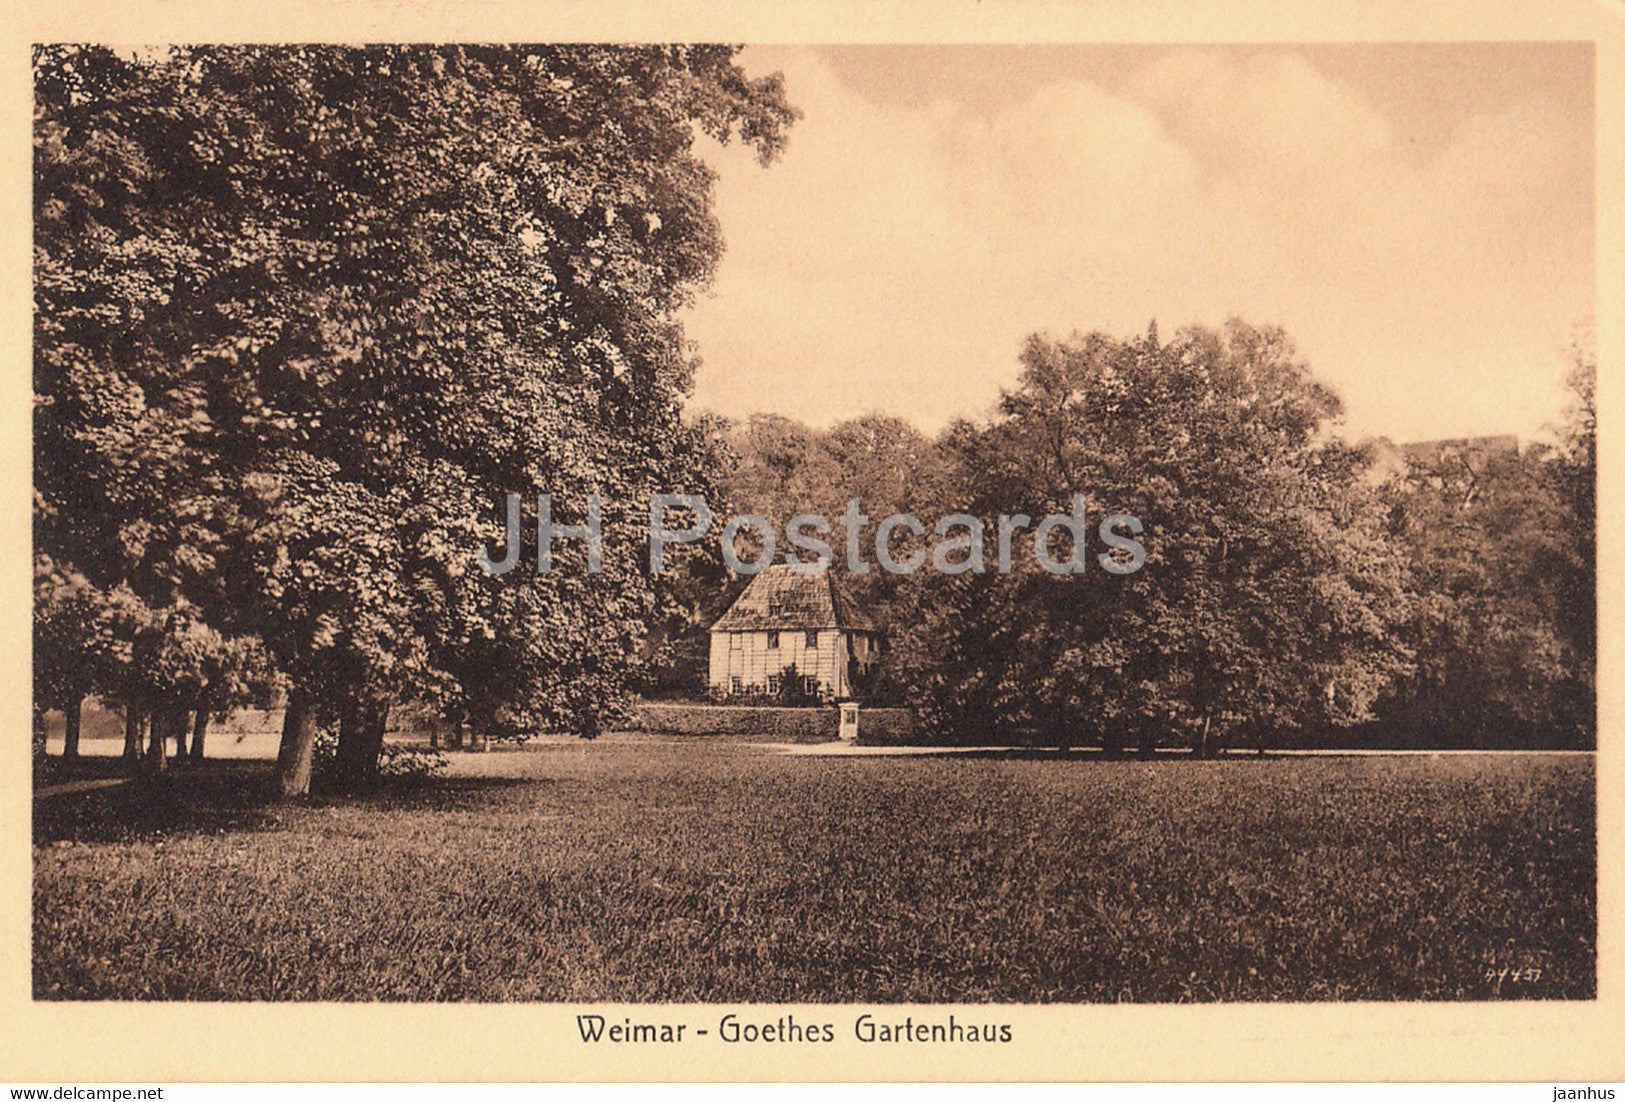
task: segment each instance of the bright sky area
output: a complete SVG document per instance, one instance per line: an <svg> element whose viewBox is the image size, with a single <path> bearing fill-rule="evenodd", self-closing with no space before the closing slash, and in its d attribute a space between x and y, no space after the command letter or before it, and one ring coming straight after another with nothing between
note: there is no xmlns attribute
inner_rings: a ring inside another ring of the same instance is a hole
<svg viewBox="0 0 1625 1102"><path fill-rule="evenodd" d="M1568 343L1594 312L1593 60L1589 44L1467 44L1280 47L1004 46L749 48L742 59L752 75L783 70L790 100L803 111L783 160L763 170L744 149L716 150L716 208L728 246L713 286L687 319L702 359L693 405L733 416L769 410L819 425L872 410L899 415L932 432L956 416L982 417L1016 377L1024 337L1099 329L1120 337L1142 332L1153 317L1165 337L1183 324L1219 325L1229 316L1284 326L1309 364L1344 397L1347 433L1410 440L1508 431L1531 437L1562 415Z"/></svg>

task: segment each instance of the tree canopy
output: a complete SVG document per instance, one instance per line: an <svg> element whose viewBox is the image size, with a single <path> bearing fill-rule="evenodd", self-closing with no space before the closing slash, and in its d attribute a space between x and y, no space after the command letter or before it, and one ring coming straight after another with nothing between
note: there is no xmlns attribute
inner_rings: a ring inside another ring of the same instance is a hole
<svg viewBox="0 0 1625 1102"><path fill-rule="evenodd" d="M290 687L282 786L295 793L306 785L315 722L361 731L397 698L429 699L452 716L590 731L621 699L656 585L635 563L646 491L694 486L696 434L680 417L693 366L676 314L708 280L723 246L695 137L744 140L771 161L793 117L777 77L747 78L728 47L192 47L131 56L93 47L43 47L35 56L36 538L42 587L68 567L99 593L126 592L161 625L181 611L221 637L260 639ZM507 493L542 491L574 510L596 491L605 503L606 571L484 575L468 568L475 547L501 534L493 506ZM181 706L154 685L128 687L137 707Z"/></svg>
<svg viewBox="0 0 1625 1102"><path fill-rule="evenodd" d="M1553 442L1521 449L1476 450L1467 442L1409 456L1382 486L1393 540L1407 552L1411 611L1399 632L1417 658L1412 674L1397 684L1381 709L1395 736L1405 742L1465 747L1494 746L1590 747L1595 745L1596 590L1594 357L1587 347L1575 347L1570 384L1573 403Z"/></svg>
<svg viewBox="0 0 1625 1102"><path fill-rule="evenodd" d="M1144 524L1144 568L1120 575L1104 568L1099 547L1080 557L1084 576L1052 574L1029 556L1014 556L1011 571L925 578L901 645L907 663L925 672L917 687L925 715L944 736L1098 740L1113 749L1131 738L1146 747L1169 735L1186 737L1197 751L1319 722L1348 723L1367 718L1379 692L1410 658L1387 631L1403 608L1402 562L1382 537L1380 503L1363 482L1361 457L1327 430L1341 411L1336 397L1311 376L1282 332L1233 322L1220 332L1189 328L1164 344L1154 333L1124 342L1098 333L1062 341L1033 337L1025 349L1021 379L988 425L958 425L950 439L973 512L992 528L998 515L1066 513L1074 494L1083 494L1094 525L1110 514L1129 514Z"/></svg>

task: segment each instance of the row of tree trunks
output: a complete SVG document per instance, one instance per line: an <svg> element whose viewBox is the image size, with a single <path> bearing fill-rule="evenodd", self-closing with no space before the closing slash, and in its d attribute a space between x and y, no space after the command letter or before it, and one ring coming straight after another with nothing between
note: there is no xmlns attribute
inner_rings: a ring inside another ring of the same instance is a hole
<svg viewBox="0 0 1625 1102"><path fill-rule="evenodd" d="M174 740L174 757L203 760L210 717L207 709L162 708L150 714L134 705L125 707L125 738L123 758L132 765L140 763L150 772L162 772L169 756L168 741ZM345 787L362 787L376 779L390 710L389 701L368 701L355 706L341 720L336 762L338 782ZM282 796L308 795L316 729L314 708L306 696L295 691L288 695L276 769L277 785ZM78 757L82 722L82 698L67 705L63 757Z"/></svg>
<svg viewBox="0 0 1625 1102"><path fill-rule="evenodd" d="M187 756L194 760L201 760L204 756L204 743L210 715L206 709L200 708L192 715L190 747L187 743L187 714L184 709L172 730L175 741L175 756ZM150 746L145 752L148 717L139 708L125 707L125 740L122 758L132 762L142 758L144 753L150 753ZM61 756L69 761L80 756L83 714L83 697L70 699L64 706L64 740Z"/></svg>
<svg viewBox="0 0 1625 1102"><path fill-rule="evenodd" d="M1244 739L1250 742L1256 756L1263 757L1266 753L1266 745L1262 731L1255 727L1244 727L1241 733L1227 732L1216 738L1212 732L1212 716L1209 712L1204 714L1201 724L1193 729L1191 741L1192 756L1201 759L1210 759L1229 754L1232 745Z"/></svg>
<svg viewBox="0 0 1625 1102"><path fill-rule="evenodd" d="M166 753L164 741L172 738L175 743L174 756L201 760L204 755L204 738L208 723L208 711L200 708L194 714L185 709L163 709L150 715L138 707L127 705L124 710L125 737L122 758L131 764L145 760L150 767L161 769ZM62 756L66 759L79 758L83 708L83 697L68 702L65 708L65 730ZM192 714L190 747L187 742L188 716Z"/></svg>
<svg viewBox="0 0 1625 1102"><path fill-rule="evenodd" d="M154 712L151 717L145 764L149 772L162 772L165 768L169 740L175 740L178 756L185 755L185 737L187 732L189 711L183 708L167 707Z"/></svg>
<svg viewBox="0 0 1625 1102"><path fill-rule="evenodd" d="M376 780L391 704L386 700L362 700L346 710L340 717L338 745L335 755L336 780L341 787L351 789L364 787ZM316 716L313 703L304 693L294 689L288 696L276 769L277 791L284 798L295 798L309 794L316 729Z"/></svg>
<svg viewBox="0 0 1625 1102"><path fill-rule="evenodd" d="M451 728L447 740L448 748L456 750L468 749L472 750L489 751L491 746L488 725L482 725L483 734L475 735L468 725L458 724ZM439 748L438 738L432 736L431 748Z"/></svg>

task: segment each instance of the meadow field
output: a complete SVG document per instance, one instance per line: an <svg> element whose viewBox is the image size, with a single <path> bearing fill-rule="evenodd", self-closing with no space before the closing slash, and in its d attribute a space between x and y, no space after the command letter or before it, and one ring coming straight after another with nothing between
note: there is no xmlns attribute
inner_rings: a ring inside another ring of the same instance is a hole
<svg viewBox="0 0 1625 1102"><path fill-rule="evenodd" d="M1038 1002L1594 998L1597 869L1592 758L1510 754L1124 761L1072 756L818 757L738 742L622 736L455 756L446 776L368 796L277 805L262 798L269 763L226 759L175 767L157 781L120 783L110 758L39 770L34 810L33 988L36 999Z"/></svg>

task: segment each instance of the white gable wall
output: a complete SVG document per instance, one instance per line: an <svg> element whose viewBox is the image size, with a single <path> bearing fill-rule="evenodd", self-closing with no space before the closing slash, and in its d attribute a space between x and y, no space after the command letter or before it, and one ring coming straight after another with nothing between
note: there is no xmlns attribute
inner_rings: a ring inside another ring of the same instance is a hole
<svg viewBox="0 0 1625 1102"><path fill-rule="evenodd" d="M709 682L712 688L724 693L734 691L736 677L740 688L767 692L769 675L776 676L793 664L799 674L816 676L826 692L838 696L847 695L846 670L847 649L845 634L837 629L824 629L814 633L817 644L808 647L805 632L785 630L778 633L777 647L769 647L770 633L763 631L738 632L714 631L710 637Z"/></svg>

